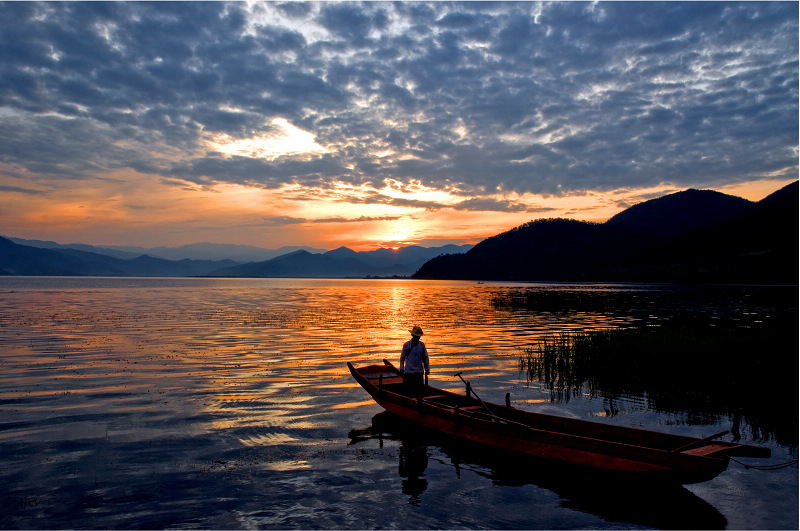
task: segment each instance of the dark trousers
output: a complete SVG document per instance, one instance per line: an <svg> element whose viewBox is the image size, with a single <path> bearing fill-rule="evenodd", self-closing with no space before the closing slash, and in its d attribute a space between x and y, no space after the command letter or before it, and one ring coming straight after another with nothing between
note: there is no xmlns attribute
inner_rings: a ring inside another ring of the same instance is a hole
<svg viewBox="0 0 800 531"><path fill-rule="evenodd" d="M411 373L405 372L403 380L404 385L418 393L421 392L424 385L424 377L423 373Z"/></svg>

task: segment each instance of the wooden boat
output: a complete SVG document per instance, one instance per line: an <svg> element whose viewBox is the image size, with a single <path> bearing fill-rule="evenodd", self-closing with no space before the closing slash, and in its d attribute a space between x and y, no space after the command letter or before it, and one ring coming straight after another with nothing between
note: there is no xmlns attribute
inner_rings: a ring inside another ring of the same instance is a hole
<svg viewBox="0 0 800 531"><path fill-rule="evenodd" d="M728 433L724 432L704 438L697 438L523 411L510 406L483 402L476 396L457 394L425 385L417 396L404 385L399 370L386 360L380 365L370 365L357 368L348 361L348 367L355 380L386 410L407 420L445 434L507 452L569 464L610 473L682 483L695 483L712 479L726 469L732 456L765 458L770 456L770 449L714 440Z"/></svg>

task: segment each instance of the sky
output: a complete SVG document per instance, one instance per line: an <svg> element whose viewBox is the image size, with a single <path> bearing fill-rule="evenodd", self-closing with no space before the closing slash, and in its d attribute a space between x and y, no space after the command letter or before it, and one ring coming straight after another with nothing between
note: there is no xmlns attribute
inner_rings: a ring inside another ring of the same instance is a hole
<svg viewBox="0 0 800 531"><path fill-rule="evenodd" d="M13 2L0 4L0 235L96 245L177 246L201 242L253 245L273 249L286 245L367 250L384 247L473 243L535 219L563 217L601 222L635 203L689 188L711 189L756 201L798 178L798 2L364 2L180 2Z"/></svg>

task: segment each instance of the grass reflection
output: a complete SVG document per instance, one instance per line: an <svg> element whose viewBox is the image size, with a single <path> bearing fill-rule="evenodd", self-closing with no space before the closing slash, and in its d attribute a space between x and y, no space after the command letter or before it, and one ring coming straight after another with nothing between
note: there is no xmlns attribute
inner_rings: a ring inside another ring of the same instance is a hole
<svg viewBox="0 0 800 531"><path fill-rule="evenodd" d="M630 327L652 315L657 321L686 312L690 302L675 295L664 308L655 287L596 288L616 300L592 298L589 309L574 308L571 293L587 286L482 284L430 281L255 279L127 279L133 286L119 287L120 279L0 279L0 421L1 479L7 487L2 522L7 528L81 528L254 527L347 528L351 527L492 528L609 527L598 507L541 490L530 499L531 484L515 492L461 479L429 460L422 511L404 512L406 498L399 490L399 441L371 452L344 445L349 429L366 426L381 408L351 378L345 362L374 363L385 357L397 365L407 329L418 322L423 328L432 363L431 384L462 394L465 387L454 374L460 371L486 401L501 403L509 390L515 407L584 418L596 408L577 400L567 407L547 405L548 394L521 385L516 363L521 348L562 331ZM762 477L730 470L730 474L696 489L710 501L716 491L732 528L796 528L797 470L774 472L766 489ZM797 383L780 384L796 376L796 338L779 352L764 345L756 360L733 361L742 373L727 391L740 397L774 394L772 403L764 398L762 409L795 408ZM728 300L724 292L698 302L706 316L732 306L744 322L768 319L773 307L756 295ZM540 309L505 308L492 303L505 293L556 291ZM660 430L665 422L682 422L683 415L638 415L627 423ZM698 527L696 514L682 499L671 499L658 514L681 516ZM666 366L676 381L687 377L691 367ZM770 445L783 461L796 457L796 450ZM784 368L781 381L752 361ZM581 477L579 482L594 500L598 488ZM19 284L34 283L42 288L16 289ZM619 492L602 485L599 489L619 497ZM540 469L524 479L539 481ZM622 507L636 506L620 496ZM464 518L453 520L453 506ZM652 527L677 527L648 521ZM424 518L407 519L428 510ZM751 430L743 418L742 432Z"/></svg>
<svg viewBox="0 0 800 531"><path fill-rule="evenodd" d="M563 333L547 336L520 356L518 368L526 373L528 381L543 381L549 387L552 401L568 401L571 395L588 393L592 397L614 398L623 396L642 401L648 408L663 411L685 411L698 423L704 416L729 415L736 432L743 420L750 425L755 439L766 440L771 438L796 446L798 425L796 359L798 349L796 324L773 319L768 323L744 326L736 323L718 323L713 326L689 321L671 323L666 325ZM613 401L608 413L614 415Z"/></svg>

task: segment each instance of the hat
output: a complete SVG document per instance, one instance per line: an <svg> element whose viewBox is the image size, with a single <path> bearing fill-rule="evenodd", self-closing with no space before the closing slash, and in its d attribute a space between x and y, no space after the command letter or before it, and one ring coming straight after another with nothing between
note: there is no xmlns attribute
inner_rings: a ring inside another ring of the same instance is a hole
<svg viewBox="0 0 800 531"><path fill-rule="evenodd" d="M410 332L412 336L420 337L424 334L423 333L422 329L418 326L414 326L409 332Z"/></svg>

